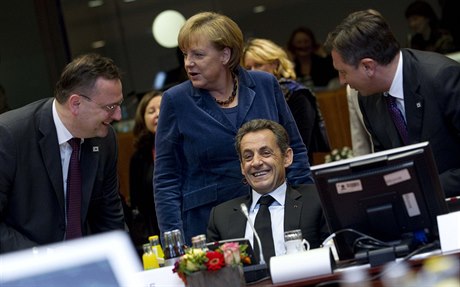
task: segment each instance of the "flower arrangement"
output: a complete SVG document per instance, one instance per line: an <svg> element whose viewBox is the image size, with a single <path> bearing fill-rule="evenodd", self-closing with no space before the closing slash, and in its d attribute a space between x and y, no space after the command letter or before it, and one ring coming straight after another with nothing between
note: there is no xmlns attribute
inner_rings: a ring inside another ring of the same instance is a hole
<svg viewBox="0 0 460 287"><path fill-rule="evenodd" d="M325 161L326 163L330 162L337 161L344 159L352 158L353 156L353 152L351 148L347 146L345 146L340 149L333 149L329 155L328 153L325 157Z"/></svg>
<svg viewBox="0 0 460 287"><path fill-rule="evenodd" d="M187 276L200 271L209 271L211 272L220 270L224 267L229 266L235 267L243 264L250 264L251 260L246 251L248 246L244 244L240 245L239 243L232 242L228 242L223 244L214 251L194 248L188 248L183 256L181 256L180 260L176 262L174 267L173 272L177 273L184 283L187 284Z"/></svg>

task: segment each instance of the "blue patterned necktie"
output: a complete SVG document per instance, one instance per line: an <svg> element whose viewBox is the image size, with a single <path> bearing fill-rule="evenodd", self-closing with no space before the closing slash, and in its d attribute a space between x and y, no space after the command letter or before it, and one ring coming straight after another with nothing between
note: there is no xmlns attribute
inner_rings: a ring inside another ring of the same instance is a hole
<svg viewBox="0 0 460 287"><path fill-rule="evenodd" d="M67 184L67 216L66 239L70 239L77 238L82 236L81 223L81 198L82 194L81 181L81 173L79 157L79 153L81 140L78 138L73 138L68 141L72 148L72 152L70 160L68 173Z"/></svg>
<svg viewBox="0 0 460 287"><path fill-rule="evenodd" d="M400 136L405 146L409 143L409 139L408 134L406 123L403 116L401 111L397 106L396 102L396 98L388 94L385 98L388 110L391 116Z"/></svg>

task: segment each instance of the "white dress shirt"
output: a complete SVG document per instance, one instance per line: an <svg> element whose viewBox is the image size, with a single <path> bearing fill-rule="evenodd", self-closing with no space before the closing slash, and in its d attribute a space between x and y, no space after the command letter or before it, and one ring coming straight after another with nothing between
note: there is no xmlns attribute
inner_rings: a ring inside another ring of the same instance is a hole
<svg viewBox="0 0 460 287"><path fill-rule="evenodd" d="M284 242L284 216L285 202L286 190L287 186L285 181L283 184L273 191L267 194L272 196L275 200L269 208L271 219L272 229L274 244L275 252L276 256L282 255L286 253L286 250ZM252 198L253 200L249 210L249 216L253 224L255 222L255 218L259 209L259 204L257 203L262 194L257 193L256 191L252 190ZM245 236L250 242L254 247L253 236L253 231L249 224L246 224Z"/></svg>
<svg viewBox="0 0 460 287"><path fill-rule="evenodd" d="M395 98L396 98L396 103L398 108L401 112L407 124L407 122L405 112L404 98L403 83L403 58L402 53L400 50L400 55L396 72L390 88L388 92L388 94L389 94Z"/></svg>

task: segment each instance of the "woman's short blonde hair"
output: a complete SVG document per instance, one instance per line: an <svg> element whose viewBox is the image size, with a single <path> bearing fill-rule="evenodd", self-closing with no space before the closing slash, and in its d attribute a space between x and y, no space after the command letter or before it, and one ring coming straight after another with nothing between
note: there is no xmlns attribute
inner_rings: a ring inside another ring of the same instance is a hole
<svg viewBox="0 0 460 287"><path fill-rule="evenodd" d="M193 42L203 38L209 39L217 50L222 50L227 47L231 50L231 57L229 61L228 66L231 71L235 71L240 64L243 47L243 35L241 30L235 22L227 16L213 12L201 12L189 18L180 30L178 37L178 44L181 50L183 51L190 47Z"/></svg>
<svg viewBox="0 0 460 287"><path fill-rule="evenodd" d="M285 50L270 40L266 39L255 38L247 41L247 42L243 50L242 63L244 67L244 60L247 55L253 59L260 64L264 64L277 63L277 66L274 72L275 77L280 78L292 79L295 80L296 76L294 68L294 64L290 61L287 54Z"/></svg>

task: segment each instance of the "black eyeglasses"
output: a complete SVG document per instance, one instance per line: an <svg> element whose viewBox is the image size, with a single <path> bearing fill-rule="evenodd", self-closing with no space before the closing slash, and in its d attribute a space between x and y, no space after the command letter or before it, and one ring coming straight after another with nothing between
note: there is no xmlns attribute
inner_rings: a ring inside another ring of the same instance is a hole
<svg viewBox="0 0 460 287"><path fill-rule="evenodd" d="M118 103L113 104L109 105L102 105L94 101L94 100L87 96L83 94L79 94L79 95L87 100L96 104L99 105L100 108L104 109L107 113L112 114L115 112L117 107L121 107L123 100L122 100Z"/></svg>

